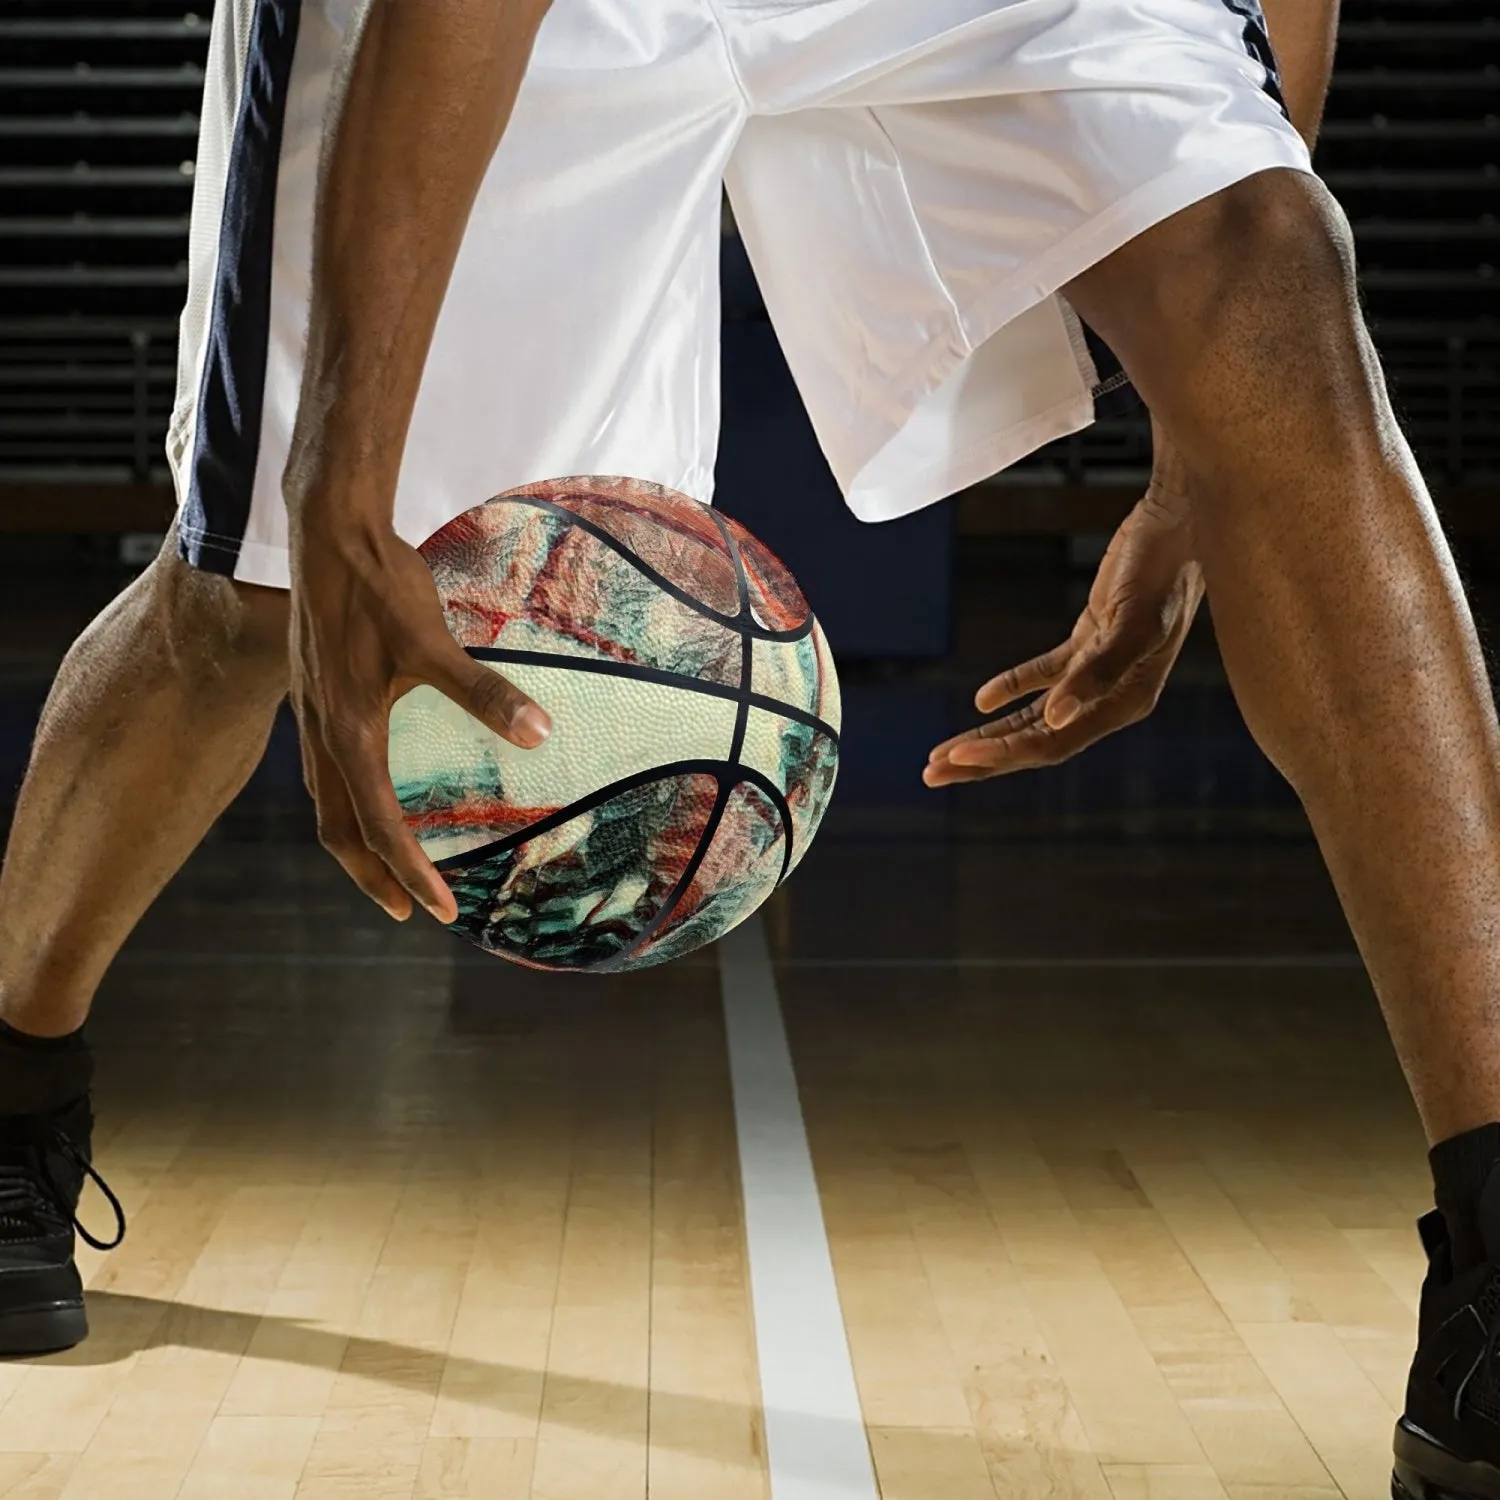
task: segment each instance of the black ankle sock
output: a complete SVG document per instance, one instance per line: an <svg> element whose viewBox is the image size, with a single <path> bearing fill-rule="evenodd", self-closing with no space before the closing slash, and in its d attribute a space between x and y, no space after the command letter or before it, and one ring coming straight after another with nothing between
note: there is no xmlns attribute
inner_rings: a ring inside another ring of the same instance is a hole
<svg viewBox="0 0 1500 1500"><path fill-rule="evenodd" d="M19 1031L0 1019L0 1117L51 1112L62 1108L88 1093L92 1083L93 1057L82 1028L58 1038L38 1037Z"/></svg>
<svg viewBox="0 0 1500 1500"><path fill-rule="evenodd" d="M1482 1201L1496 1196L1484 1192L1500 1159L1500 1123L1489 1123L1439 1143L1430 1151L1429 1159L1434 1181L1435 1201L1443 1216L1451 1240L1454 1272L1461 1273L1491 1258L1492 1251L1487 1248Z"/></svg>

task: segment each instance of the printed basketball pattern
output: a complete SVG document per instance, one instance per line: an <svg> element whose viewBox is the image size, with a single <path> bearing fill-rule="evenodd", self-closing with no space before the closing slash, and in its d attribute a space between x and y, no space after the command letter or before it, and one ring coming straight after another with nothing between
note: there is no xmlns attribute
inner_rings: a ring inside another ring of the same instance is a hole
<svg viewBox="0 0 1500 1500"><path fill-rule="evenodd" d="M804 855L827 806L836 776L841 714L836 675L826 640L788 570L738 523L670 490L626 479L579 477L509 491L453 520L423 546L453 633L471 655L500 671L550 711L555 732L538 751L516 751L432 688L418 688L394 706L389 767L408 822L455 894L460 914L454 928L489 951L535 967L611 971L663 963L715 939L751 914Z"/></svg>

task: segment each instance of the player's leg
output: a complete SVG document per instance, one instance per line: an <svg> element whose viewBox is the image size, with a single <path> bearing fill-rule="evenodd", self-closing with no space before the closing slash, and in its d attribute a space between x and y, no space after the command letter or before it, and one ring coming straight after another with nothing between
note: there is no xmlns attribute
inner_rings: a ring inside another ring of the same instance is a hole
<svg viewBox="0 0 1500 1500"><path fill-rule="evenodd" d="M198 158L178 406L167 445L179 496L182 561L169 551L75 646L49 702L17 818L0 901L0 1053L0 1355L74 1343L86 1330L70 1224L88 1148L88 1055L76 1030L100 974L136 918L254 766L285 687L288 557L282 482L300 385L318 165L327 101L357 9L313 3L289 8L219 0ZM486 497L530 481L580 474L628 475L707 499L717 438L717 266L721 173L745 112L712 12L683 6L651 34L660 55L644 52L634 31L607 24L614 0L580 0L547 18L510 129L475 205L466 237L481 253L459 255L411 426L395 523L416 544ZM659 67L671 80L655 90L643 75Z"/></svg>
<svg viewBox="0 0 1500 1500"><path fill-rule="evenodd" d="M295 397L296 363L273 357L273 329L302 327L296 288L277 290L278 212L295 208L319 140L324 70L304 79L293 68L298 10L224 0L215 7L196 160L187 299L178 364L178 393L166 446L181 507L168 549L88 629L69 653L45 707L0 879L0 1355L61 1348L86 1336L87 1324L74 1247L75 1208L91 1156L91 1057L81 1027L101 975L136 920L245 780L263 748L287 675L287 609L282 592L248 585L279 582L253 544L281 510L278 455L265 453L263 416Z"/></svg>
<svg viewBox="0 0 1500 1500"><path fill-rule="evenodd" d="M25 1034L56 1039L83 1025L97 984L125 937L257 765L286 684L287 600L281 591L250 587L187 566L171 546L83 632L66 656L44 707L0 873L0 1021Z"/></svg>
<svg viewBox="0 0 1500 1500"><path fill-rule="evenodd" d="M976 17L939 4L921 10L926 44L892 60L885 18L871 13L871 66L824 80L806 121L785 108L757 124L731 185L772 313L831 461L859 514L879 520L952 492L1091 419L1111 384L1073 310L1106 339L1189 458L1207 581L1232 678L1256 733L1304 797L1378 988L1431 1138L1442 1218L1423 1227L1435 1249L1410 1409L1456 1450L1494 1465L1447 1487L1454 1496L1500 1496L1500 1422L1476 1434L1476 1402L1497 1413L1500 1331L1500 945L1500 740L1472 624L1428 499L1391 414L1358 312L1347 231L1282 113L1255 0L1090 3L1071 7L997 6ZM1449 1315L1447 1348L1431 1332ZM809 67L786 76L805 91Z"/></svg>
<svg viewBox="0 0 1500 1500"><path fill-rule="evenodd" d="M1500 1116L1500 737L1475 630L1430 501L1395 421L1358 307L1352 252L1343 216L1313 177L1275 171L1254 177L1148 231L1072 284L1068 298L1105 335L1190 464L1195 520L1212 610L1235 694L1259 742L1305 801L1386 1012L1430 1138L1436 1142Z"/></svg>
<svg viewBox="0 0 1500 1500"><path fill-rule="evenodd" d="M254 769L286 685L286 595L192 569L169 548L89 626L67 655L45 706L0 873L0 1191L6 1199L0 1230L0 1355L30 1353L75 1344L87 1331L81 1284L73 1256L74 1213L91 1153L91 1056L81 1029L99 979L130 929Z"/></svg>
<svg viewBox="0 0 1500 1500"><path fill-rule="evenodd" d="M1431 1142L1442 1218L1423 1229L1436 1253L1407 1415L1448 1447L1420 1450L1406 1476L1415 1495L1500 1496L1500 1435L1474 1409L1500 1389L1485 1349L1489 1327L1479 1290L1500 1271L1500 1102L1500 731L1474 626L1430 500L1388 403L1378 363L1359 314L1350 236L1341 213L1321 185L1303 174L1269 171L1159 224L1082 276L1067 293L1076 307L1109 341L1184 454L1210 604L1232 686L1253 733L1303 799L1369 970Z"/></svg>

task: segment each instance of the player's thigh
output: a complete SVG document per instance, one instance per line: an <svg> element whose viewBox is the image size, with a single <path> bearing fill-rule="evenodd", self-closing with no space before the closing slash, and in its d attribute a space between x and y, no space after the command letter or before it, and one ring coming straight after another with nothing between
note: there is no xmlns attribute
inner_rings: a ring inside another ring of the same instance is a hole
<svg viewBox="0 0 1500 1500"><path fill-rule="evenodd" d="M1281 110L1274 72L1253 45L1255 5L1211 0L1082 0L1066 6L991 2L961 26L907 16L911 28L931 27L924 43L892 57L878 51L894 28L877 6L861 9L872 66L844 71L809 106L752 119L730 168L730 191L772 318L826 452L857 513L872 520L896 515L972 483L1105 413L1122 384L1120 370L1065 292L1078 277L1159 223L1270 167L1308 171L1307 149Z"/></svg>

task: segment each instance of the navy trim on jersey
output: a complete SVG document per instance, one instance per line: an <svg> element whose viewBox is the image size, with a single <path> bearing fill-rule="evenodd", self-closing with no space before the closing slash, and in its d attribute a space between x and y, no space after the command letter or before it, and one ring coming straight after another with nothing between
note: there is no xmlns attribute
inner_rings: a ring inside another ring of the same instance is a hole
<svg viewBox="0 0 1500 1500"><path fill-rule="evenodd" d="M1243 38L1246 49L1265 69L1264 90L1276 103L1284 115L1289 115L1282 87L1279 66L1271 41L1260 0L1221 0L1228 10L1243 19Z"/></svg>
<svg viewBox="0 0 1500 1500"><path fill-rule="evenodd" d="M275 201L284 122L301 7L300 0L257 0L251 27L241 98L227 173L210 322L198 399L195 440L179 531L179 549L186 562L209 571L233 577L250 516L260 441L269 336Z"/></svg>

